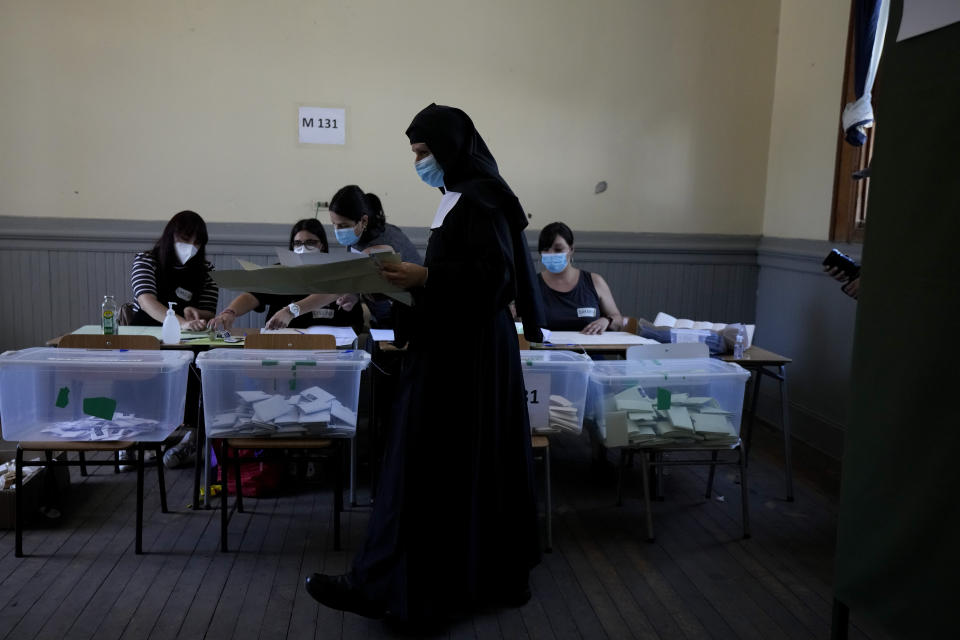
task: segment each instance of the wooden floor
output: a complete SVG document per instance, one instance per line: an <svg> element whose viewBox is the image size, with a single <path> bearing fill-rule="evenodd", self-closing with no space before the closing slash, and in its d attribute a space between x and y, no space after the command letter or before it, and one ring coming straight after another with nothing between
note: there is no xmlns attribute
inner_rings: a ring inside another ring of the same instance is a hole
<svg viewBox="0 0 960 640"><path fill-rule="evenodd" d="M753 538L741 540L740 489L732 466L718 472L713 500L704 499L705 468L672 467L665 479L665 500L654 504L655 544L643 541L644 519L638 470L629 472L625 504L617 508L612 478L591 473L589 446L584 438L560 437L553 439L554 549L531 574L532 600L521 609L483 612L444 631L439 638L829 638L837 502L798 476L795 504L783 501L783 477L776 451L758 444L751 460L749 481ZM177 470L166 474L172 514L160 513L155 473L148 472L143 556L134 555L135 476L101 468L84 480L72 469L73 485L65 515L53 525L25 532L25 559L15 559L13 532L0 533L0 638L373 638L399 635L381 623L319 607L305 592L302 580L312 572L343 573L364 536L370 508L356 507L343 517L344 552L331 550L332 493L322 488L273 499L245 500L248 513L234 515L230 527L231 553L219 553L219 513L187 510L192 470ZM884 637L854 617L850 638Z"/></svg>

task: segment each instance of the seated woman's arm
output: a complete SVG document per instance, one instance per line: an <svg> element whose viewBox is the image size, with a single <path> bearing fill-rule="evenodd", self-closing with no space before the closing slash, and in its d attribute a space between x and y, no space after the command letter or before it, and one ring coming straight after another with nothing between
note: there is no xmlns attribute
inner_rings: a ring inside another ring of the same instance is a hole
<svg viewBox="0 0 960 640"><path fill-rule="evenodd" d="M592 273L592 279L599 299L601 316L586 326L581 332L585 334L599 334L606 330L619 331L623 326L623 318L618 309L608 285L600 274Z"/></svg>
<svg viewBox="0 0 960 640"><path fill-rule="evenodd" d="M252 293L243 293L238 296L219 313L208 320L205 326L217 330L227 330L231 329L236 319L241 316L251 311L259 306L259 300Z"/></svg>
<svg viewBox="0 0 960 640"><path fill-rule="evenodd" d="M156 321L161 323L164 321L168 307L162 304L157 298L155 294L149 293L143 293L137 297L137 302L140 308ZM203 330L206 324L204 320L200 319L190 319L183 316L177 315L177 319L182 330ZM192 309L190 306L186 309Z"/></svg>
<svg viewBox="0 0 960 640"><path fill-rule="evenodd" d="M212 319L216 313L219 294L219 289L215 282L208 272L205 280L203 289L198 297L196 306L187 306L184 310L184 317L188 320L201 326L193 330L201 330L206 328L207 320Z"/></svg>
<svg viewBox="0 0 960 640"><path fill-rule="evenodd" d="M301 315L308 313L321 308L339 299L342 294L311 294L295 302L299 307ZM287 306L274 314L266 323L266 328L272 330L286 328L290 323L294 317L288 306Z"/></svg>
<svg viewBox="0 0 960 640"><path fill-rule="evenodd" d="M159 302L155 294L151 293L144 293L137 296L137 302L140 308L145 312L153 319L161 323L164 321L168 307ZM178 315L178 319L183 325L184 318Z"/></svg>

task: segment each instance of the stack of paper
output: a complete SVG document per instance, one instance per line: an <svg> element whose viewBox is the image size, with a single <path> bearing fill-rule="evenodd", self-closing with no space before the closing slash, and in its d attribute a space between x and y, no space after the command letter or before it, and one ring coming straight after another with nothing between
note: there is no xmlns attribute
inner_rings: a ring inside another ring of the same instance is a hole
<svg viewBox="0 0 960 640"><path fill-rule="evenodd" d="M12 460L5 463L0 464L0 490L14 490L17 488L16 483L16 470L15 461ZM41 471L43 467L35 466L24 466L21 471L23 484L26 484L30 478ZM35 457L30 461L38 462L41 458Z"/></svg>
<svg viewBox="0 0 960 640"><path fill-rule="evenodd" d="M658 404L658 399L647 396L642 387L632 387L614 394L605 400L607 426L626 424L626 436L630 444L650 446L685 443L700 443L713 445L736 444L739 439L736 429L730 419L731 413L722 409L716 399L705 396L691 396L686 393L669 393L663 394L667 400Z"/></svg>
<svg viewBox="0 0 960 640"><path fill-rule="evenodd" d="M395 263L400 261L399 254L387 252L370 255L365 254L333 253L294 254L284 249L277 249L282 266L263 267L245 260L238 260L242 268L238 270L215 270L210 274L221 288L279 294L332 293L340 294L345 292L374 294L381 293L408 305L412 304L412 295L407 291L389 282L380 274L379 265L385 262Z"/></svg>
<svg viewBox="0 0 960 640"><path fill-rule="evenodd" d="M580 420L577 407L565 397L558 395L551 395L549 409L549 426L551 430L564 431L578 433L580 430Z"/></svg>
<svg viewBox="0 0 960 640"><path fill-rule="evenodd" d="M269 394L260 390L236 392L240 402L234 410L217 414L207 425L208 436L213 438L251 436L289 437L300 435L351 435L356 431L357 418L356 413L338 401L332 394L317 385L293 395Z"/></svg>
<svg viewBox="0 0 960 640"><path fill-rule="evenodd" d="M705 330L715 332L719 332L728 327L729 325L725 323L715 323L707 321L695 321L688 319L679 319L660 311L655 318L653 324L657 327L667 327L675 329L682 329ZM746 346L748 347L752 344L752 340L755 330L755 325L751 324L745 324L747 342Z"/></svg>
<svg viewBox="0 0 960 640"><path fill-rule="evenodd" d="M74 441L97 441L140 440L157 430L158 421L120 412L116 412L110 420L89 416L77 420L56 422L41 431L54 439L58 439Z"/></svg>

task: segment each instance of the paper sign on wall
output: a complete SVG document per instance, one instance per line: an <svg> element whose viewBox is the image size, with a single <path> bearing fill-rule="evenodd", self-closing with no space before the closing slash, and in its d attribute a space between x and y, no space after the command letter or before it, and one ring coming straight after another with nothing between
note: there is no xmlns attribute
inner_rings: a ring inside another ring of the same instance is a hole
<svg viewBox="0 0 960 640"><path fill-rule="evenodd" d="M314 107L299 107L298 117L299 137L299 142L309 144L345 144L345 109Z"/></svg>
<svg viewBox="0 0 960 640"><path fill-rule="evenodd" d="M527 405L531 429L546 429L549 425L549 410L551 387L551 374L538 374L524 371L524 380L527 396Z"/></svg>

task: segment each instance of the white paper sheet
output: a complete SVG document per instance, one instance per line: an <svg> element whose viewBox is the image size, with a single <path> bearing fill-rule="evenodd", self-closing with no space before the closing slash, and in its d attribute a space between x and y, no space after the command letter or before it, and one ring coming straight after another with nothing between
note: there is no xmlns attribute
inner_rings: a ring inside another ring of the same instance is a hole
<svg viewBox="0 0 960 640"><path fill-rule="evenodd" d="M574 331L551 331L549 341L553 346L564 345L619 345L642 344L659 344L655 340L644 338L628 332L610 331L595 335L589 335Z"/></svg>
<svg viewBox="0 0 960 640"><path fill-rule="evenodd" d="M379 342L393 342L395 339L395 334L393 329L370 329L370 333L372 340Z"/></svg>
<svg viewBox="0 0 960 640"><path fill-rule="evenodd" d="M944 27L960 20L960 3L956 0L905 0L903 4L903 13L897 38L897 42L919 35Z"/></svg>
<svg viewBox="0 0 960 640"><path fill-rule="evenodd" d="M337 347L343 347L352 346L357 339L357 335L352 327L344 327L318 325L299 329L293 329L287 328L274 330L260 329L260 334L299 334L322 335L334 335Z"/></svg>

